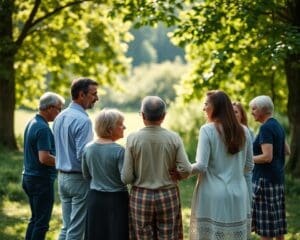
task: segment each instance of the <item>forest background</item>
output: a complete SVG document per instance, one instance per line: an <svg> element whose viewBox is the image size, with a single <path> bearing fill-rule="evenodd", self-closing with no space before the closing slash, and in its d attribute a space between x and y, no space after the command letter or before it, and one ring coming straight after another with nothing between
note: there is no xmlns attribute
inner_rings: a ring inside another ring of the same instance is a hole
<svg viewBox="0 0 300 240"><path fill-rule="evenodd" d="M298 200L300 193L298 179L300 175L300 16L300 2L296 0L256 0L230 1L216 0L212 1L150 0L141 1L131 0L92 1L78 0L32 0L28 1L16 0L0 0L0 146L1 150L0 163L2 188L0 187L2 223L10 219L9 210L16 208L20 212L20 204L24 204L24 196L19 187L21 151L23 143L22 132L16 130L16 123L27 124L19 115L33 114L36 108L39 96L46 91L55 91L65 96L68 101L70 84L72 79L79 76L88 76L97 80L100 85L100 100L95 108L95 112L104 107L116 107L127 112L138 112L141 99L146 95L161 95L168 103L168 127L178 132L183 138L189 157L193 162L199 127L205 122L202 111L202 102L206 91L210 89L221 89L226 91L232 99L242 102L249 113L248 104L253 97L264 94L271 96L275 104L275 116L284 126L293 153L287 160L287 171L289 214L292 224L289 229L292 233L290 239L298 239L300 226L293 214L300 214L293 206ZM5 239L20 226L17 219L19 215L12 217L12 225L5 225ZM256 132L258 127L249 114L250 125ZM193 185L188 183L182 189L188 189ZM191 196L186 194L187 199Z"/></svg>

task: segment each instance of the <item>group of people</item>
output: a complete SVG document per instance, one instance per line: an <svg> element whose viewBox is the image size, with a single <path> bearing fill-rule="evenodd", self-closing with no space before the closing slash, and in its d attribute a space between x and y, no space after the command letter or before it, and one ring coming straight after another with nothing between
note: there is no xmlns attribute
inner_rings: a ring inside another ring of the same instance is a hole
<svg viewBox="0 0 300 240"><path fill-rule="evenodd" d="M106 108L100 111L95 120L94 129L97 136L93 137L92 123L86 112L98 100L97 89L97 82L88 78L80 78L73 81L71 87L72 100L69 106L61 112L65 99L59 95L51 92L45 93L40 99L39 113L27 124L24 137L24 155L23 188L28 196L32 213L26 233L26 240L44 240L49 226L54 199L54 181L58 172L58 189L61 202L63 224L58 240L98 240L159 239L178 240L183 239L183 232L180 197L178 181L197 175L197 180L192 199L190 223L190 240L243 240L250 239L250 232L254 231L264 240L276 239L283 240L287 231L284 196L284 160L289 151L283 128L273 116L274 105L269 96L259 96L250 101L250 108L255 120L262 123L256 138L247 125L247 115L240 103L232 102L224 91L216 90L207 92L203 109L207 117L207 123L200 127L195 163L191 164L187 156L182 140L178 134L162 127L166 112L166 103L159 96L146 96L141 103L140 114L145 127L127 137L126 148L115 142L124 136L124 115L119 110ZM53 121L53 133L48 125L49 121Z"/></svg>

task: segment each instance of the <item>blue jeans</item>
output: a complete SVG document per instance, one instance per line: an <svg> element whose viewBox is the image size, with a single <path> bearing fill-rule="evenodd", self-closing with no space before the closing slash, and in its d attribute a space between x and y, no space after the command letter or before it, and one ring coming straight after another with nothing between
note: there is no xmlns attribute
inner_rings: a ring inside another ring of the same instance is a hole
<svg viewBox="0 0 300 240"><path fill-rule="evenodd" d="M74 174L58 173L58 189L60 197L62 208L63 226L60 233L59 240L79 240L83 239L85 230L86 218L87 208L87 204L86 200L89 188L89 181L85 180L81 174Z"/></svg>
<svg viewBox="0 0 300 240"><path fill-rule="evenodd" d="M30 206L31 210L31 217L27 228L25 240L44 240L47 232L49 228L49 222L51 217L54 200L54 180L46 178L39 177L33 176L23 175L22 186L29 199Z"/></svg>

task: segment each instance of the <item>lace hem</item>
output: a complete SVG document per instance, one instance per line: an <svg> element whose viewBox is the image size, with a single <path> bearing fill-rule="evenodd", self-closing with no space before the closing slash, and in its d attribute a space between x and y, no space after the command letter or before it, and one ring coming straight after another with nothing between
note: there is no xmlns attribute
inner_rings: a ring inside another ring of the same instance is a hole
<svg viewBox="0 0 300 240"><path fill-rule="evenodd" d="M190 224L190 240L245 240L250 239L250 234L251 224L250 219L243 221L231 223L223 223L214 221L206 218L202 218L198 219L192 218Z"/></svg>

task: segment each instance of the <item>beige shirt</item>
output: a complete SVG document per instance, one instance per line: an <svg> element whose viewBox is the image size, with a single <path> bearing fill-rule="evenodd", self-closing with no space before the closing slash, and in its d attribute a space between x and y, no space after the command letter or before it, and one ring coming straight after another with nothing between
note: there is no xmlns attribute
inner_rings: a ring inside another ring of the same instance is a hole
<svg viewBox="0 0 300 240"><path fill-rule="evenodd" d="M124 183L143 188L152 189L170 188L176 186L176 182L173 181L170 176L169 171L176 168L181 175L186 176L191 173L192 168L187 156L181 139L177 133L165 129L158 126L146 126L139 131L128 136L126 145L124 166L123 167L121 177Z"/></svg>

